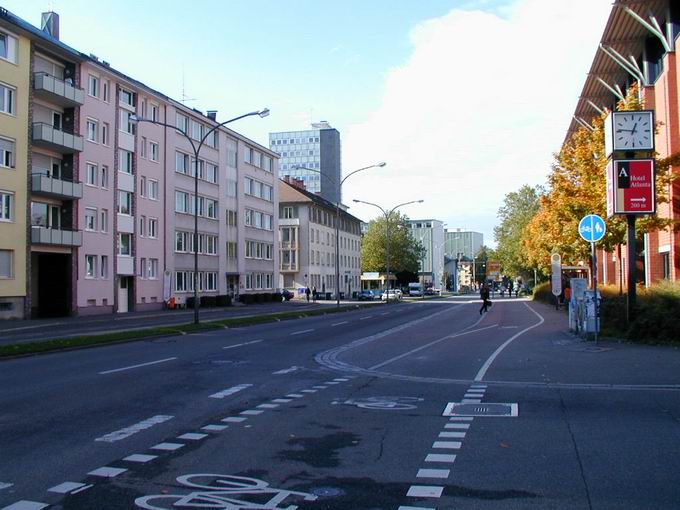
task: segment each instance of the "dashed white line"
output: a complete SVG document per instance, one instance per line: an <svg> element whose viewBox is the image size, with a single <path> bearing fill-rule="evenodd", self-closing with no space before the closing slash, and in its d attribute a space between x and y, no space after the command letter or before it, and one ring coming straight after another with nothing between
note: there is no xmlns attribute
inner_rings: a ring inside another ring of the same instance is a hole
<svg viewBox="0 0 680 510"><path fill-rule="evenodd" d="M200 440L206 437L208 437L208 434L198 433L185 433L185 434L178 436L177 439L186 440L190 440L195 441Z"/></svg>
<svg viewBox="0 0 680 510"><path fill-rule="evenodd" d="M4 507L0 510L41 510L47 508L49 505L45 503L26 500L21 500L16 502L11 505Z"/></svg>
<svg viewBox="0 0 680 510"><path fill-rule="evenodd" d="M402 506L398 507L398 510L435 510L437 509L426 507L419 507L405 506Z"/></svg>
<svg viewBox="0 0 680 510"><path fill-rule="evenodd" d="M424 497L437 498L441 497L443 491L443 487L439 486L417 486L415 485L410 487L407 493L407 496L412 497Z"/></svg>
<svg viewBox="0 0 680 510"><path fill-rule="evenodd" d="M316 393L317 391L318 390L310 389L304 389L306 390L301 390L301 393Z"/></svg>
<svg viewBox="0 0 680 510"><path fill-rule="evenodd" d="M462 399L461 402L463 404L477 404L481 403L481 400L479 399Z"/></svg>
<svg viewBox="0 0 680 510"><path fill-rule="evenodd" d="M449 421L454 422L461 421L465 421L469 422L473 421L473 417L459 416L449 417Z"/></svg>
<svg viewBox="0 0 680 510"><path fill-rule="evenodd" d="M247 420L247 418L243 417L228 417L226 418L221 420L222 422L231 423L240 423Z"/></svg>
<svg viewBox="0 0 680 510"><path fill-rule="evenodd" d="M173 418L173 416L163 415L157 415L130 426L110 433L95 439L95 441L113 443L122 440L143 430L145 430L153 426L169 420Z"/></svg>
<svg viewBox="0 0 680 510"><path fill-rule="evenodd" d="M344 321L340 322L331 324L331 327L335 327L341 325L346 324L350 321Z"/></svg>
<svg viewBox="0 0 680 510"><path fill-rule="evenodd" d="M327 389L327 386L321 385L316 385L318 386L314 386L311 388L319 390L320 389Z"/></svg>
<svg viewBox="0 0 680 510"><path fill-rule="evenodd" d="M151 449L166 451L174 451L181 448L185 446L184 444L176 443L164 442L158 444L151 447Z"/></svg>
<svg viewBox="0 0 680 510"><path fill-rule="evenodd" d="M305 396L301 394L292 393L292 394L285 395L286 397L295 398L301 398Z"/></svg>
<svg viewBox="0 0 680 510"><path fill-rule="evenodd" d="M64 482L56 486L47 489L48 492L52 492L61 494L65 494L70 493L75 490L82 488L86 486L86 484L74 482Z"/></svg>
<svg viewBox="0 0 680 510"><path fill-rule="evenodd" d="M381 316L385 316L390 314L390 312L385 312L380 314Z"/></svg>
<svg viewBox="0 0 680 510"><path fill-rule="evenodd" d="M418 478L432 478L445 479L449 477L450 473L450 469L419 469L416 476Z"/></svg>
<svg viewBox="0 0 680 510"><path fill-rule="evenodd" d="M428 454L425 459L425 462L450 463L453 463L456 458L456 454Z"/></svg>
<svg viewBox="0 0 680 510"><path fill-rule="evenodd" d="M256 407L260 409L274 409L279 407L279 404L276 404L264 403L257 406Z"/></svg>
<svg viewBox="0 0 680 510"><path fill-rule="evenodd" d="M129 456L122 459L122 460L131 462L144 463L148 462L157 458L157 456L155 455L139 454L133 454Z"/></svg>
<svg viewBox="0 0 680 510"><path fill-rule="evenodd" d="M246 416L255 416L264 413L264 411L260 410L245 410L238 414L240 414Z"/></svg>
<svg viewBox="0 0 680 510"><path fill-rule="evenodd" d="M98 468L94 470L87 473L89 475L93 476L97 476L107 478L112 478L117 476L127 471L127 469L123 468L105 467Z"/></svg>
<svg viewBox="0 0 680 510"><path fill-rule="evenodd" d="M263 341L263 339L260 339L247 342L232 345L223 347L223 349L230 349L254 344L259 343Z"/></svg>
<svg viewBox="0 0 680 510"><path fill-rule="evenodd" d="M450 429L466 430L470 428L470 424L466 423L449 423L445 425L445 428Z"/></svg>
<svg viewBox="0 0 680 510"><path fill-rule="evenodd" d="M273 375L282 375L294 372L298 370L299 370L300 367L296 366L292 366L292 367L273 372Z"/></svg>
<svg viewBox="0 0 680 510"><path fill-rule="evenodd" d="M252 386L252 384L241 384L221 391L216 393L209 396L211 398L221 399L228 396L232 395L238 392L248 388Z"/></svg>
<svg viewBox="0 0 680 510"><path fill-rule="evenodd" d="M104 375L133 369L148 366L162 363L170 361L177 359L177 357L173 357L154 361L125 367L120 368L106 371L99 372L99 375Z"/></svg>
<svg viewBox="0 0 680 510"><path fill-rule="evenodd" d="M302 330L290 333L290 336L293 336L311 332L316 331L313 329L305 329L307 330Z"/></svg>
<svg viewBox="0 0 680 510"><path fill-rule="evenodd" d="M350 380L346 378L337 378L335 379L334 380L334 381L343 382L347 382Z"/></svg>
<svg viewBox="0 0 680 510"><path fill-rule="evenodd" d="M15 484L11 483L8 483L0 482L0 490L2 490L13 486Z"/></svg>
<svg viewBox="0 0 680 510"><path fill-rule="evenodd" d="M443 438L447 438L454 439L452 438L457 438L461 439L466 437L466 432L455 431L453 432L443 432L439 433L438 437Z"/></svg>
<svg viewBox="0 0 680 510"><path fill-rule="evenodd" d="M460 449L462 445L462 443L458 441L435 441L432 446L432 448L439 449Z"/></svg>
<svg viewBox="0 0 680 510"><path fill-rule="evenodd" d="M201 430L203 430L215 432L219 432L224 430L228 428L228 426L227 425L223 425L211 424L212 425L207 425L203 427L201 427Z"/></svg>
<svg viewBox="0 0 680 510"><path fill-rule="evenodd" d="M369 319L374 317L371 315L369 316L360 317L359 320L364 320Z"/></svg>

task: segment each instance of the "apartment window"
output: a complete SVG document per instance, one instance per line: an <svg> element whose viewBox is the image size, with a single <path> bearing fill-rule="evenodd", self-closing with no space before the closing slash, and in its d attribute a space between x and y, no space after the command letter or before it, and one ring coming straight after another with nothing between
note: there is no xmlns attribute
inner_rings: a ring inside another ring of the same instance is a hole
<svg viewBox="0 0 680 510"><path fill-rule="evenodd" d="M15 38L7 34L0 32L0 58L4 59L16 64L17 60L17 42Z"/></svg>
<svg viewBox="0 0 680 510"><path fill-rule="evenodd" d="M140 115L142 118L146 118L146 103L145 99L141 99L140 104Z"/></svg>
<svg viewBox="0 0 680 510"><path fill-rule="evenodd" d="M108 187L109 171L107 166L102 166L101 173L101 187L105 189L108 189Z"/></svg>
<svg viewBox="0 0 680 510"><path fill-rule="evenodd" d="M286 206L284 207L283 208L283 213L282 217L285 219L290 219L294 218L293 213L293 207Z"/></svg>
<svg viewBox="0 0 680 510"><path fill-rule="evenodd" d="M177 271L175 274L175 290L179 292L183 292L188 290L188 283L187 272L181 271Z"/></svg>
<svg viewBox="0 0 680 510"><path fill-rule="evenodd" d="M89 74L88 79L88 94L93 97L98 97L99 85L99 81L98 77Z"/></svg>
<svg viewBox="0 0 680 510"><path fill-rule="evenodd" d="M6 192L0 191L0 221L13 221L13 201L14 197L13 193Z"/></svg>
<svg viewBox="0 0 680 510"><path fill-rule="evenodd" d="M157 200L158 198L158 188L159 184L157 180L151 180L151 178L148 182L148 198L152 200Z"/></svg>
<svg viewBox="0 0 680 510"><path fill-rule="evenodd" d="M130 256L132 247L132 234L126 233L119 233L118 238L118 254L125 256Z"/></svg>
<svg viewBox="0 0 680 510"><path fill-rule="evenodd" d="M192 121L191 124L191 137L195 140L199 141L202 139L203 131L203 126L200 124L196 122Z"/></svg>
<svg viewBox="0 0 680 510"><path fill-rule="evenodd" d="M140 218L139 223L139 236L141 237L145 237L146 235L146 216L142 215Z"/></svg>
<svg viewBox="0 0 680 510"><path fill-rule="evenodd" d="M0 83L0 112L6 113L11 115L15 115L15 89L8 86Z"/></svg>
<svg viewBox="0 0 680 510"><path fill-rule="evenodd" d="M217 148L218 144L218 132L217 130L213 130L207 137L205 144L213 148Z"/></svg>
<svg viewBox="0 0 680 510"><path fill-rule="evenodd" d="M206 176L205 176L207 181L213 183L217 183L218 177L218 167L215 165L211 163L206 163Z"/></svg>
<svg viewBox="0 0 680 510"><path fill-rule="evenodd" d="M670 280L671 274L671 261L669 252L661 253L662 261L662 277L666 280Z"/></svg>
<svg viewBox="0 0 680 510"><path fill-rule="evenodd" d="M181 213L190 213L189 200L189 194L185 192L177 191L175 193L175 211Z"/></svg>
<svg viewBox="0 0 680 510"><path fill-rule="evenodd" d="M228 149L227 152L227 165L235 168L237 165L237 153L236 151L232 149Z"/></svg>
<svg viewBox="0 0 680 510"><path fill-rule="evenodd" d="M140 185L139 192L141 197L145 197L146 193L146 178L145 176L141 176L140 179Z"/></svg>
<svg viewBox="0 0 680 510"><path fill-rule="evenodd" d="M103 208L100 212L100 224L101 232L106 233L104 232L108 232L108 210Z"/></svg>
<svg viewBox="0 0 680 510"><path fill-rule="evenodd" d="M150 142L150 160L156 162L158 161L159 151L159 147L158 143L154 142Z"/></svg>
<svg viewBox="0 0 680 510"><path fill-rule="evenodd" d="M149 218L148 223L148 237L151 238L157 238L158 232L158 219L154 218Z"/></svg>
<svg viewBox="0 0 680 510"><path fill-rule="evenodd" d="M125 191L119 191L119 196L118 213L126 215L132 215L132 193Z"/></svg>
<svg viewBox="0 0 680 510"><path fill-rule="evenodd" d="M145 279L147 274L147 267L146 258L140 258L140 263L139 274L140 278Z"/></svg>
<svg viewBox="0 0 680 510"><path fill-rule="evenodd" d="M148 278L151 279L157 279L158 275L158 259L151 258L153 259L149 259L148 268Z"/></svg>
<svg viewBox="0 0 680 510"><path fill-rule="evenodd" d="M176 231L175 236L176 234L176 239L175 252L187 252L187 233L180 231Z"/></svg>
<svg viewBox="0 0 680 510"><path fill-rule="evenodd" d="M119 156L120 159L119 163L119 167L122 172L129 174L133 174L133 153L127 150L119 149Z"/></svg>
<svg viewBox="0 0 680 510"><path fill-rule="evenodd" d="M109 137L110 127L108 123L103 123L102 126L102 136L101 141L103 145L108 146L109 144Z"/></svg>
<svg viewBox="0 0 680 510"><path fill-rule="evenodd" d="M247 163L251 163L252 165L252 154L253 150L251 148L247 147L245 147L244 152L244 161Z"/></svg>
<svg viewBox="0 0 680 510"><path fill-rule="evenodd" d="M234 210L227 210L226 215L226 219L228 227L229 226L236 226L237 224L237 212Z"/></svg>
<svg viewBox="0 0 680 510"><path fill-rule="evenodd" d="M263 164L264 162L263 168L265 171L272 172L272 158L268 156L264 156L263 159Z"/></svg>
<svg viewBox="0 0 680 510"><path fill-rule="evenodd" d="M102 89L102 100L108 103L109 101L109 96L110 84L108 80L104 81L103 80Z"/></svg>
<svg viewBox="0 0 680 510"><path fill-rule="evenodd" d="M15 143L12 141L4 138L0 138L0 167L13 168L14 166L14 161Z"/></svg>
<svg viewBox="0 0 680 510"><path fill-rule="evenodd" d="M14 253L13 250L0 249L0 279L10 279L14 277L13 268L13 258Z"/></svg>
<svg viewBox="0 0 680 510"><path fill-rule="evenodd" d="M101 256L100 272L100 276L103 280L108 278L108 256L104 255Z"/></svg>
<svg viewBox="0 0 680 510"><path fill-rule="evenodd" d="M206 217L213 219L217 219L217 201L215 200L209 199L205 199L206 201Z"/></svg>
<svg viewBox="0 0 680 510"><path fill-rule="evenodd" d="M135 106L135 100L134 93L123 89L120 93L120 98L121 102L133 107Z"/></svg>
<svg viewBox="0 0 680 510"><path fill-rule="evenodd" d="M217 290L217 273L213 272L206 272L205 275L205 289L203 290L209 291L213 291Z"/></svg>
<svg viewBox="0 0 680 510"><path fill-rule="evenodd" d="M262 168L262 155L260 152L254 151L254 157L253 164L258 167L261 168Z"/></svg>
<svg viewBox="0 0 680 510"><path fill-rule="evenodd" d="M226 193L228 197L236 197L237 195L237 182L234 180L227 179L227 188Z"/></svg>
<svg viewBox="0 0 680 510"><path fill-rule="evenodd" d="M186 154L180 152L176 152L176 172L187 174L189 165L189 156Z"/></svg>
<svg viewBox="0 0 680 510"><path fill-rule="evenodd" d="M150 114L149 116L151 121L155 122L158 121L158 105L152 104L150 104L149 112Z"/></svg>
<svg viewBox="0 0 680 510"><path fill-rule="evenodd" d="M131 118L134 113L126 110L120 110L120 130L129 134L135 134L135 125Z"/></svg>
<svg viewBox="0 0 680 510"><path fill-rule="evenodd" d="M185 116L178 113L176 116L176 125L177 129L185 133L188 133L188 118Z"/></svg>
<svg viewBox="0 0 680 510"><path fill-rule="evenodd" d="M140 157L142 158L146 158L147 156L147 141L146 137L141 137L140 144Z"/></svg>
<svg viewBox="0 0 680 510"><path fill-rule="evenodd" d="M99 182L98 177L97 165L92 163L86 163L86 184L92 186L97 186L98 182Z"/></svg>
<svg viewBox="0 0 680 510"><path fill-rule="evenodd" d="M97 255L86 255L85 258L86 273L85 274L86 278L96 278L97 273L96 269L96 265Z"/></svg>
<svg viewBox="0 0 680 510"><path fill-rule="evenodd" d="M227 258L236 258L237 256L237 243L235 242L227 242L226 245L226 250Z"/></svg>
<svg viewBox="0 0 680 510"><path fill-rule="evenodd" d="M89 231L97 231L97 209L93 208L85 208L85 229Z"/></svg>

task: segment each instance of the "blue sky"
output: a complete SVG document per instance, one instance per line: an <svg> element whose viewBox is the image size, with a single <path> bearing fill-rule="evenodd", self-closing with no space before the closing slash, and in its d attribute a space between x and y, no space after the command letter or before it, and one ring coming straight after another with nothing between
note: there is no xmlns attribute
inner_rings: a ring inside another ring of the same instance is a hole
<svg viewBox="0 0 680 510"><path fill-rule="evenodd" d="M344 0L340 2L297 0L160 1L0 0L0 5L38 26L41 12L50 7L61 15L61 41L109 62L114 67L176 99L181 99L183 79L190 106L203 110L216 109L221 119L269 106L272 116L242 120L233 128L266 145L268 132L307 128L310 121L327 120L342 133L344 172L383 160L389 164L385 168L354 175L343 187L343 201L351 206L353 198L377 202L386 207L418 198L426 202L403 210L412 218L438 218L452 226L484 232L486 244L491 244L496 214L505 194L525 184L544 184L554 153L559 150L611 7L611 0L421 0ZM353 206L351 212L367 221L377 214L370 207Z"/></svg>

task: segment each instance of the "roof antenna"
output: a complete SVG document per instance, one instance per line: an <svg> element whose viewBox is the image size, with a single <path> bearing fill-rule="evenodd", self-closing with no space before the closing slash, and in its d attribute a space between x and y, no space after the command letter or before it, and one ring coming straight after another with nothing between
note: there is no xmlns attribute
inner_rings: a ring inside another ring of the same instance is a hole
<svg viewBox="0 0 680 510"><path fill-rule="evenodd" d="M186 102L190 101L194 101L197 99L195 98L190 98L186 95L185 82L185 77L184 66L182 66L182 85L181 100L182 104L186 104Z"/></svg>

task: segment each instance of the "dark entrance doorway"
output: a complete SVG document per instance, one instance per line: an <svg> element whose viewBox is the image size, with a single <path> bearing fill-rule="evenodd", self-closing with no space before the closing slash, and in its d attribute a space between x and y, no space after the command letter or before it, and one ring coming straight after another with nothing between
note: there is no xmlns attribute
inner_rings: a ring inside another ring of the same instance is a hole
<svg viewBox="0 0 680 510"><path fill-rule="evenodd" d="M32 289L31 296L33 317L47 317L68 316L71 312L71 300L72 296L71 281L71 254L32 252L31 257L31 266Z"/></svg>

